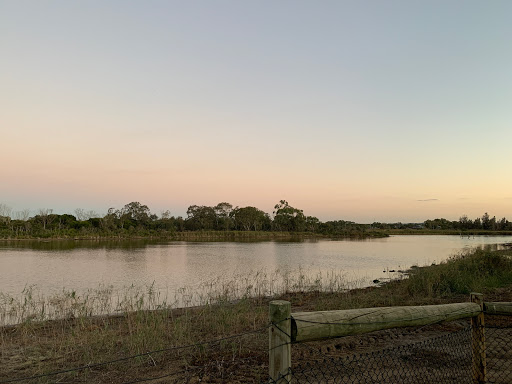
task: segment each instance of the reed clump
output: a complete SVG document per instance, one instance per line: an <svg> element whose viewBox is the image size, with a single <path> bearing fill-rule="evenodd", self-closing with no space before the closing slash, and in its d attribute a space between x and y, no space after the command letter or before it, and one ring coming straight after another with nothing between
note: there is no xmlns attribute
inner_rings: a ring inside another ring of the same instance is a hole
<svg viewBox="0 0 512 384"><path fill-rule="evenodd" d="M332 295L327 294L319 295L318 299L313 300L306 298L301 300L307 303L307 307L312 310L350 309L380 306L423 305L466 301L470 292L480 292L486 294L492 294L504 287L512 287L512 249L504 250L476 249L462 252L454 255L440 264L421 267L414 266L396 279L379 286L347 291L340 295L336 294Z"/></svg>
<svg viewBox="0 0 512 384"><path fill-rule="evenodd" d="M269 271L263 270L250 273L210 279L197 284L172 290L168 287L158 287L154 284L143 286L132 285L117 289L110 285L100 285L95 289L89 289L81 292L67 288L49 295L38 291L36 286L26 286L19 295L9 295L0 292L0 326L30 322L120 314L144 311L156 311L234 303L246 299L260 301L292 292L342 292L356 288L361 284L357 281L348 282L345 273L340 270L324 272L307 271L301 268L294 271L280 270Z"/></svg>
<svg viewBox="0 0 512 384"><path fill-rule="evenodd" d="M500 251L492 252L482 249L478 249L474 251L466 251L451 257L448 261L425 268L415 268L410 271L410 279L404 285L411 295L420 295L428 297L446 297L459 294L466 295L473 291L483 292L507 285L512 283L512 259L509 251Z"/></svg>

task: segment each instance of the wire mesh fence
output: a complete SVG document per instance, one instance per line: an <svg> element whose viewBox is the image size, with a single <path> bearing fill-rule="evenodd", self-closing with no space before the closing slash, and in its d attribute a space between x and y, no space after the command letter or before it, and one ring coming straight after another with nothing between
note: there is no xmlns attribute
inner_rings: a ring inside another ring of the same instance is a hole
<svg viewBox="0 0 512 384"><path fill-rule="evenodd" d="M288 383L329 384L428 383L464 383L473 384L475 376L474 367L475 353L485 353L486 372L485 383L512 383L512 319L510 317L496 325L491 319L490 324L485 327L485 344L481 343L480 337L475 340L475 330L466 321L466 326L460 328L460 321L454 326L446 326L442 334L421 340L404 343L404 339L415 339L410 335L404 335L402 331L395 338L396 346L372 350L371 345L364 352L347 354L346 347L352 342L322 344L318 342L297 343L293 345L294 355L305 355L309 358L294 359L290 371L276 380L269 380L270 383L284 384ZM363 336L371 340L387 337L381 332Z"/></svg>
<svg viewBox="0 0 512 384"><path fill-rule="evenodd" d="M507 325L494 325L486 326L486 357L487 379L487 383L512 383L512 324ZM512 317L508 320L512 323Z"/></svg>
<svg viewBox="0 0 512 384"><path fill-rule="evenodd" d="M339 359L330 358L324 360L322 364L314 364L298 365L293 368L293 376L299 383L359 383L363 384L378 383L431 383L435 382L458 383L472 383L471 366L471 347L470 343L471 329L467 328L449 335L416 343L364 354L351 356Z"/></svg>

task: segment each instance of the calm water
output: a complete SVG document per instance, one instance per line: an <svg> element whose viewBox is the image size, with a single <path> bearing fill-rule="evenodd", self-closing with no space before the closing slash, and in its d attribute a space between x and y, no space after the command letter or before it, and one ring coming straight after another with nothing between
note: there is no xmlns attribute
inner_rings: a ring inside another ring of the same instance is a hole
<svg viewBox="0 0 512 384"><path fill-rule="evenodd" d="M46 294L61 291L65 288L79 291L97 287L102 284L120 288L132 285L143 286L154 284L156 288L171 290L203 283L212 279L252 273L259 271L294 271L301 269L310 274L331 271L343 271L347 280L371 285L372 280L392 277L388 271L406 269L413 265L427 265L445 260L451 255L465 249L486 245L494 245L512 242L512 237L483 237L461 238L457 236L394 236L389 238L360 241L341 240L337 241L324 240L296 242L154 242L146 241L106 242L20 242L0 243L0 292L10 295L17 295L27 286L34 286L37 290Z"/></svg>

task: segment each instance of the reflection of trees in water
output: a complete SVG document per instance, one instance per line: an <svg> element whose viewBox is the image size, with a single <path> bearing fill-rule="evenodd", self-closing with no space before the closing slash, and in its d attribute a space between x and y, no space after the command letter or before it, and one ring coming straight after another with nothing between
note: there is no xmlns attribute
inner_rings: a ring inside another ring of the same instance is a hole
<svg viewBox="0 0 512 384"><path fill-rule="evenodd" d="M0 243L1 246L6 248L27 249L45 251L67 251L77 249L116 249L129 250L144 249L152 245L161 245L183 243L183 241L173 241L175 242L147 239L123 239L115 240L109 239L91 240L7 240ZM318 242L318 239L312 239L290 236L292 237L282 239L278 238L270 240L260 239L237 239L236 243L255 243L272 241L273 242L295 242L299 243L306 242ZM190 241L190 243L233 242L233 240L227 239L209 239L207 240L198 240Z"/></svg>
<svg viewBox="0 0 512 384"><path fill-rule="evenodd" d="M141 249L146 248L148 245L161 244L163 243L160 241L144 239L116 240L106 240L102 239L103 240L34 240L12 241L4 241L1 244L8 248L25 249L48 251L67 251L77 249L119 249L128 250Z"/></svg>

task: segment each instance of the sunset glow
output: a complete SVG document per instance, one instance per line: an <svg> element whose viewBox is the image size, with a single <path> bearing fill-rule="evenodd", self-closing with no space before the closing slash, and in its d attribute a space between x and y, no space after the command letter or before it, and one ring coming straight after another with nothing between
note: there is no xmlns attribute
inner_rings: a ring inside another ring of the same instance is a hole
<svg viewBox="0 0 512 384"><path fill-rule="evenodd" d="M512 25L510 21L512 3L504 1L487 2L329 1L321 3L304 1L80 2L57 1L47 2L0 2L0 135L0 202L19 210L47 207L64 214L80 207L101 212L138 200L157 214L166 209L182 217L191 204L214 205L224 200L236 206L255 206L269 213L280 198L322 220L341 219L363 222L418 222L442 216L454 221L464 214L474 218L484 213L512 219L512 179L510 175L512 131Z"/></svg>

